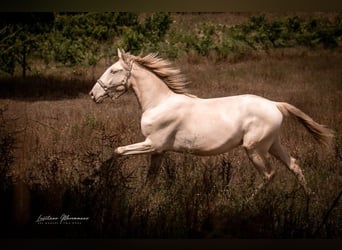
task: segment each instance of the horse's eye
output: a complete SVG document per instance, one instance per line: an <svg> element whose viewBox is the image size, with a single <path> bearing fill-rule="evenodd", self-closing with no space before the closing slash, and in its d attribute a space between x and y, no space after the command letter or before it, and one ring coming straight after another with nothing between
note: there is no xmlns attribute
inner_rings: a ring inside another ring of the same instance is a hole
<svg viewBox="0 0 342 250"><path fill-rule="evenodd" d="M111 69L110 72L112 74L114 74L120 71L123 71L121 69L115 70Z"/></svg>

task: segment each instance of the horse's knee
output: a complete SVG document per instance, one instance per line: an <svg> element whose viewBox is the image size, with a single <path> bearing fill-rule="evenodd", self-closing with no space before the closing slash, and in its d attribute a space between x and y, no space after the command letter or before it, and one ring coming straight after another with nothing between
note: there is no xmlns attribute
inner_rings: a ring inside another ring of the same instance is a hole
<svg viewBox="0 0 342 250"><path fill-rule="evenodd" d="M114 151L115 154L120 155L123 153L122 147L117 147Z"/></svg>

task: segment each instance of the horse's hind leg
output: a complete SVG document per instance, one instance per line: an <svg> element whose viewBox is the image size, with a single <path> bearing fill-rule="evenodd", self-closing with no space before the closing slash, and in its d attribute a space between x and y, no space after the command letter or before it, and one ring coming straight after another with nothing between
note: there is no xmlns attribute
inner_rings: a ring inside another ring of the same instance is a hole
<svg viewBox="0 0 342 250"><path fill-rule="evenodd" d="M283 163L284 163L287 168L294 174L300 184L303 188L307 195L311 195L311 191L307 186L307 184L305 178L301 169L296 163L296 159L290 156L290 155L286 150L281 144L279 138L278 138L271 147L269 152L273 155Z"/></svg>
<svg viewBox="0 0 342 250"><path fill-rule="evenodd" d="M251 199L272 180L275 174L275 170L271 168L266 159L267 151L254 148L246 147L245 148L246 152L249 158L258 171L263 177L263 182L259 185L255 191L249 199L250 200Z"/></svg>

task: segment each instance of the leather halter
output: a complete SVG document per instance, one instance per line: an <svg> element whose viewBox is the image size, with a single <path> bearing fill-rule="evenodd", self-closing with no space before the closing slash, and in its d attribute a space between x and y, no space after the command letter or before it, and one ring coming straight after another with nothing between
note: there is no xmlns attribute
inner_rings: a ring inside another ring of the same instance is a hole
<svg viewBox="0 0 342 250"><path fill-rule="evenodd" d="M108 96L112 99L116 99L128 91L128 81L131 75L131 74L133 63L130 63L129 68L130 69L126 70L125 78L121 81L117 83L115 83L110 86L106 86L102 80L98 79L97 82L105 92L104 96ZM119 87L123 85L124 89L120 94L117 95L111 93L115 92L110 90L112 89L115 89Z"/></svg>

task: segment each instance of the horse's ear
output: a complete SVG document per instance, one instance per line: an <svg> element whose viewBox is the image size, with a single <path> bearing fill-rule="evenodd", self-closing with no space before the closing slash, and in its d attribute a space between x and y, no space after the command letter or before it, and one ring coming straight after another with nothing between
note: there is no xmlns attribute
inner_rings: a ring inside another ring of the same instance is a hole
<svg viewBox="0 0 342 250"><path fill-rule="evenodd" d="M118 55L119 59L124 60L122 61L126 61L126 57L127 59L125 51L122 49L118 48Z"/></svg>

